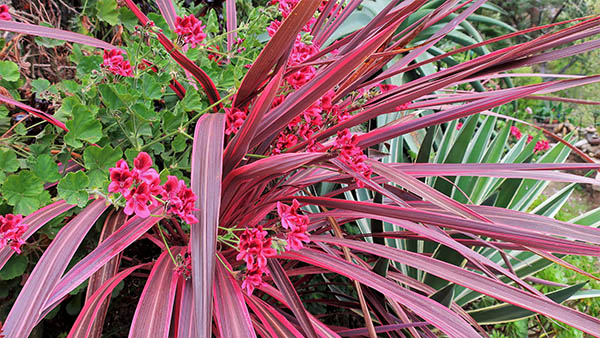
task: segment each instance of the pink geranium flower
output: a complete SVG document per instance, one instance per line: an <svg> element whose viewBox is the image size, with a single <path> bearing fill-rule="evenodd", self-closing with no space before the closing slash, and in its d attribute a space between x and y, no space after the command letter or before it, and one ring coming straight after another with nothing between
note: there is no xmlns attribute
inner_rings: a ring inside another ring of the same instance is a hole
<svg viewBox="0 0 600 338"><path fill-rule="evenodd" d="M528 135L526 142L527 144L531 142L533 138L533 137L532 135Z"/></svg>
<svg viewBox="0 0 600 338"><path fill-rule="evenodd" d="M241 260L245 261L248 270L245 279L242 284L242 288L246 290L249 295L253 292L254 288L259 287L262 283L262 274L268 274L267 265L267 258L275 256L277 254L276 250L272 248L272 242L271 238L267 238L267 231L263 230L262 226L258 226L257 228L247 229L240 235L239 239L237 260Z"/></svg>
<svg viewBox="0 0 600 338"><path fill-rule="evenodd" d="M4 216L0 216L0 249L8 245L18 254L22 253L20 247L26 242L22 239L23 234L27 231L28 227L27 225L22 223L23 216L21 215L8 214Z"/></svg>
<svg viewBox="0 0 600 338"><path fill-rule="evenodd" d="M268 270L264 269L254 269L247 271L246 276L242 284L242 289L246 290L246 292L249 296L253 293L254 289L259 287L264 283L262 278L263 274L268 274Z"/></svg>
<svg viewBox="0 0 600 338"><path fill-rule="evenodd" d="M352 168L357 173L368 179L370 178L372 171L370 167L365 162L366 157L358 145L358 141L355 135L350 134L348 128L338 132L333 148L339 151L339 159ZM356 182L359 187L364 187L364 184L361 180Z"/></svg>
<svg viewBox="0 0 600 338"><path fill-rule="evenodd" d="M309 224L309 217L298 213L300 206L299 202L295 199L294 199L291 206L278 202L277 205L277 211L283 228L290 230L287 234L287 241L286 250L299 250L303 248L305 243L309 243L310 240L306 232Z"/></svg>
<svg viewBox="0 0 600 338"><path fill-rule="evenodd" d="M304 247L304 243L309 243L310 240L306 232L306 227L301 227L296 231L288 232L286 242L287 240L286 250L300 250Z"/></svg>
<svg viewBox="0 0 600 338"><path fill-rule="evenodd" d="M134 212L138 217L145 218L150 216L149 204L151 204L154 199L151 195L149 185L145 183L140 183L137 187L130 191L129 196L127 199L126 206L124 210L124 213L131 216Z"/></svg>
<svg viewBox="0 0 600 338"><path fill-rule="evenodd" d="M298 138L296 135L292 134L283 134L283 133L279 135L277 143L275 147L272 152L274 153L272 154L279 154L285 149L290 148L294 146L298 143Z"/></svg>
<svg viewBox="0 0 600 338"><path fill-rule="evenodd" d="M193 214L195 207L196 196L191 189L186 186L184 180L179 180L174 176L168 176L167 181L163 187L163 197L169 205L169 212L179 216L181 218L188 224L194 224L198 222L197 218Z"/></svg>
<svg viewBox="0 0 600 338"><path fill-rule="evenodd" d="M112 193L120 193L124 196L129 195L129 189L133 182L133 177L125 160L121 159L116 163L116 167L109 169L110 176L111 182L108 187L108 191Z"/></svg>
<svg viewBox="0 0 600 338"><path fill-rule="evenodd" d="M179 180L174 176L168 176L167 181L162 186L160 176L156 170L151 167L153 163L151 158L146 152L140 152L134 160L134 167L130 171L126 162L122 159L118 161L115 167L109 169L110 173L111 182L108 189L110 193L119 193L126 199L126 206L124 212L129 215L134 213L139 217L144 218L150 216L150 209L159 205L158 201L155 197L160 195L168 207L167 213L178 216L190 225L198 222L197 218L192 214L196 210L195 205L196 197L192 190L188 188L183 180Z"/></svg>
<svg viewBox="0 0 600 338"><path fill-rule="evenodd" d="M247 113L234 107L230 108L225 108L226 116L226 128L225 133L228 135L237 133L245 121L247 117Z"/></svg>
<svg viewBox="0 0 600 338"><path fill-rule="evenodd" d="M0 5L0 20L7 21L11 21L12 19L12 17L9 11L9 7L5 4L1 4L3 5Z"/></svg>
<svg viewBox="0 0 600 338"><path fill-rule="evenodd" d="M101 66L105 68L109 71L116 75L119 75L127 77L133 77L133 72L129 61L123 59L122 51L117 49L113 49L109 51L104 49L103 62Z"/></svg>
<svg viewBox="0 0 600 338"><path fill-rule="evenodd" d="M550 149L549 142L544 140L541 140L537 142L534 148L534 152L543 151Z"/></svg>
<svg viewBox="0 0 600 338"><path fill-rule="evenodd" d="M522 136L521 131L515 126L511 126L510 131L511 135L513 135L517 140L521 138Z"/></svg>
<svg viewBox="0 0 600 338"><path fill-rule="evenodd" d="M180 17L176 17L175 28L175 32L183 39L184 43L189 44L193 48L200 44L207 36L204 32L206 26L202 25L202 21L198 20L194 15L190 15L182 18Z"/></svg>
<svg viewBox="0 0 600 338"><path fill-rule="evenodd" d="M267 232L262 229L262 225L256 228L252 229L246 229L240 236L239 246L238 247L239 253L236 257L237 260L244 260L246 263L249 270L253 269L266 267L266 258L274 256L278 253L271 246L272 241L271 238L266 238Z"/></svg>

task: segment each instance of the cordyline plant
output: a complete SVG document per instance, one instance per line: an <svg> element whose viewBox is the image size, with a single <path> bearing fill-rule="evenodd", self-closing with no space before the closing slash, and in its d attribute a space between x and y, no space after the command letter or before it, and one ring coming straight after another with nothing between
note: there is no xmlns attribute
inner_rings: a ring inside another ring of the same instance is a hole
<svg viewBox="0 0 600 338"><path fill-rule="evenodd" d="M267 28L270 38L229 100L223 98L210 77L184 54L186 50L201 46L206 36L203 23L193 16L177 16L171 0L157 0L158 7L177 40L172 40L129 0L123 2L183 69L173 74L169 87L180 99L195 89L205 94L211 106L195 115L189 183L174 176L161 176L152 158L134 138L135 158L118 160L110 170L110 183L60 230L31 273L3 325L2 332L6 337L27 337L35 326L73 290L89 279L85 304L68 337L100 337L109 297L119 282L141 268L150 271L130 327L130 337L261 337L426 336L476 337L487 334L475 318L452 299L455 285L512 305L511 311L542 314L599 337L600 320L557 303L577 290L560 299L542 294L513 269L505 252L534 254L591 276L561 260L562 254L600 256L600 229L499 207L457 202L419 178L431 176L493 177L499 183L502 178L594 183L594 179L555 172L561 169L598 169L598 164L523 163L525 159L511 163L433 164L390 163L377 160L390 151L388 143L415 131L471 116L520 98L529 98L599 81L599 75L486 91L479 81L502 78L507 70L586 52L598 47L600 40L589 40L600 32L600 17L589 17L510 34L434 56L430 52L486 2L482 1L392 1L367 25L336 40L330 39L362 1L274 1L282 16ZM119 47L80 34L16 22L0 21L0 29L70 41L104 49L103 69L124 79L136 76L136 68ZM39 228L75 206L60 200L23 217L7 215L0 220L7 237L1 237L0 268ZM400 85L385 84L387 80L489 44L540 29L554 30L534 40L488 53L423 75L406 77ZM158 259L120 270L119 259L124 249L144 237L164 250ZM328 290L310 304L331 304L341 308L365 326L351 329L310 310L306 291L323 286ZM83 238L104 213L108 211L99 246L66 271ZM227 51L236 49L236 1L227 1ZM3 101L22 108L66 131L70 128L51 115L2 96ZM476 129L494 133L493 124L478 126L478 118L469 118L457 128L466 135ZM458 263L416 247L433 245L460 257ZM373 128L372 121L394 112L394 119ZM368 219L371 228L357 236L356 223ZM366 190L374 197L360 201L347 197ZM395 246L381 239L388 237L416 245ZM504 257L501 263L482 253L484 248ZM489 146L500 157L505 143ZM382 223L395 225L398 231L382 231ZM162 60L145 60L143 64L151 69ZM532 155L537 139L526 148ZM544 153L546 145L542 144L534 150ZM431 147L433 136L422 141ZM457 130L455 121L447 130Z"/></svg>

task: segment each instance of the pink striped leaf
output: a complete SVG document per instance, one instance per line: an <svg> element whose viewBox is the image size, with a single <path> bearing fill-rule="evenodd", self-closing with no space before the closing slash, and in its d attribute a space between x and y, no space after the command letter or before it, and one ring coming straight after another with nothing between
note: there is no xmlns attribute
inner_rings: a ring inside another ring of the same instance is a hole
<svg viewBox="0 0 600 338"><path fill-rule="evenodd" d="M61 229L35 266L33 271L27 280L9 313L3 327L3 334L8 337L28 337L34 327L46 301L67 267L79 245L95 222L107 208L106 201L98 198L84 209L65 226Z"/></svg>
<svg viewBox="0 0 600 338"><path fill-rule="evenodd" d="M307 315L310 319L317 332L320 337L329 338L339 338L339 335L330 328L307 311ZM282 293L278 290L268 284L264 283L259 289L274 298L285 306L290 307ZM307 274L326 273L329 271L315 266L308 266L303 268L297 269L293 273L290 269L285 272L289 276L295 275L295 272L300 272L297 274Z"/></svg>
<svg viewBox="0 0 600 338"><path fill-rule="evenodd" d="M463 319L446 307L432 299L407 289L401 288L398 284L387 279L371 271L348 262L332 255L310 249L304 249L301 251L291 251L283 253L276 257L280 258L296 260L321 267L366 285L382 293L386 296L402 304L429 323L435 326L450 337L478 337L477 332L467 323ZM319 241L326 242L320 238L326 236L311 236Z"/></svg>
<svg viewBox="0 0 600 338"><path fill-rule="evenodd" d="M0 102L8 103L9 104L14 105L30 113L35 116L44 120L68 132L66 125L49 114L41 111L37 109L22 103L4 95L0 95ZM1 23L6 21L2 21Z"/></svg>
<svg viewBox="0 0 600 338"><path fill-rule="evenodd" d="M306 164L329 155L322 153L285 153L264 158L235 169L226 176L223 183L224 189L222 200L224 205L228 205L232 198L244 188L243 184L251 180L251 187L264 180L277 177L292 170L296 169Z"/></svg>
<svg viewBox="0 0 600 338"><path fill-rule="evenodd" d="M68 338L87 338L91 336L94 323L98 320L97 315L101 310L105 302L120 282L136 270L143 268L149 267L154 263L147 263L134 266L126 269L116 274L107 280L89 297L87 299L84 306L80 312L67 337Z"/></svg>
<svg viewBox="0 0 600 338"><path fill-rule="evenodd" d="M542 132L547 136L555 140L564 145L587 162L592 163L597 163L584 152L562 138L555 134L533 123L528 122L509 116L489 111L485 111L481 114L500 117L507 120L519 122L529 126L537 129Z"/></svg>
<svg viewBox="0 0 600 338"><path fill-rule="evenodd" d="M303 331L304 337L312 337L316 338L317 336L315 329L307 315L307 312L303 304L294 287L290 281L280 263L275 259L268 259L268 265L271 276L278 288L282 293L301 326Z"/></svg>
<svg viewBox="0 0 600 338"><path fill-rule="evenodd" d="M536 171L559 170L596 170L600 169L600 163L462 163L458 164L450 163L394 163L389 165L408 174L416 177L439 176L470 175L474 173L484 173L488 171Z"/></svg>
<svg viewBox="0 0 600 338"><path fill-rule="evenodd" d="M454 29L470 15L476 10L484 4L488 0L478 0L446 24L440 29L435 32L425 43L412 50L390 67L382 72L377 78L383 79L388 78L390 73L392 73L396 70L400 69L407 65L428 50ZM452 13L451 9L440 13L436 18L441 19ZM428 21L431 25L436 19L433 19ZM370 74L366 74L365 76L370 76ZM447 1L445 4L449 4Z"/></svg>
<svg viewBox="0 0 600 338"><path fill-rule="evenodd" d="M293 196L285 200L295 198L300 202L310 203L323 206L327 208L335 208L347 210L338 214L340 216L353 216L353 212L369 214L375 217L391 217L448 228L489 237L505 241L512 242L550 252L564 252L581 255L600 256L600 243L597 239L600 230L593 228L589 228L597 233L594 237L579 231L569 231L570 238L579 239L584 242L576 242L551 236L557 232L548 234L538 229L523 227L520 222L501 223L497 222L493 224L470 219L459 218L449 214L414 208L409 208L365 202L353 201L321 197Z"/></svg>
<svg viewBox="0 0 600 338"><path fill-rule="evenodd" d="M378 333L392 332L412 327L421 327L429 325L425 322L412 322L414 323L402 324L392 324L376 326L374 330ZM368 328L359 328L357 329L351 329L338 331L338 334L343 337L347 337L360 336L368 335Z"/></svg>
<svg viewBox="0 0 600 338"><path fill-rule="evenodd" d="M197 330L197 326L195 320L194 307L193 284L191 280L184 280L181 289L180 287L179 303L177 307L180 312L175 314L177 320L174 335L178 338L193 338L198 337Z"/></svg>
<svg viewBox="0 0 600 338"><path fill-rule="evenodd" d="M119 229L107 238L101 243L90 253L69 270L52 291L43 309L45 313L53 309L61 299L75 288L82 283L114 257L119 254L132 243L138 239L145 233L155 224L159 222L162 218L158 217L150 217L143 219L139 217L135 216L122 225ZM160 207L152 210L153 215L160 212Z"/></svg>
<svg viewBox="0 0 600 338"><path fill-rule="evenodd" d="M460 203L453 200L428 185L409 175L388 165L375 160L367 159L367 162L376 173L414 193L455 214L462 217L476 219L489 222L486 218L474 212Z"/></svg>
<svg viewBox="0 0 600 338"><path fill-rule="evenodd" d="M28 225L28 229L22 236L23 240L26 240L44 225L58 216L63 213L74 207L75 205L67 204L64 200L60 200L42 208L27 216L23 220L23 224ZM10 246L6 246L0 249L0 270L3 267L13 254L14 252Z"/></svg>
<svg viewBox="0 0 600 338"><path fill-rule="evenodd" d="M327 40L339 27L361 3L364 0L350 0L342 9L340 13L334 20L331 24L317 32L314 36L314 41L318 46L322 46Z"/></svg>
<svg viewBox="0 0 600 338"><path fill-rule="evenodd" d="M282 23L274 35L263 49L246 74L239 87L233 104L235 107L242 108L248 100L258 89L268 77L273 66L275 65L274 74L279 71L279 68L284 67L287 60L287 55L292 45L294 39L289 37L295 37L306 23L312 16L320 4L320 1L306 0L301 0L294 8L292 12Z"/></svg>
<svg viewBox="0 0 600 338"><path fill-rule="evenodd" d="M48 27L12 21L0 21L0 30L37 36L67 41L104 49L113 49L118 48L108 43L98 39L85 35L64 30Z"/></svg>
<svg viewBox="0 0 600 338"><path fill-rule="evenodd" d="M356 182L361 182L367 187L389 198L396 203L400 205L405 205L404 201L394 194L388 190L375 183L373 180L365 178L364 176L357 172L351 167L339 159L335 158L329 161L348 174L356 180Z"/></svg>
<svg viewBox="0 0 600 338"><path fill-rule="evenodd" d="M235 31L237 28L237 16L235 0L226 0L226 14L227 38L227 47L228 51L231 51L236 39L237 35Z"/></svg>
<svg viewBox="0 0 600 338"><path fill-rule="evenodd" d="M588 16L581 18L577 18L554 23L546 25L533 27L515 32L513 32L497 37L474 44L457 48L449 52L436 56L427 59L410 65L400 70L400 72L406 72L420 67L426 64L436 62L453 55L494 43L518 36L525 35L534 31L543 30L578 21L583 21L585 20L590 21ZM393 73L399 73L398 71Z"/></svg>
<svg viewBox="0 0 600 338"><path fill-rule="evenodd" d="M256 133L258 126L264 115L270 108L273 100L281 83L284 68L282 67L274 77L269 82L261 94L254 103L248 117L237 134L227 145L224 155L224 172L226 176L242 159L249 149L249 145Z"/></svg>
<svg viewBox="0 0 600 338"><path fill-rule="evenodd" d="M192 154L191 175L191 188L197 197L194 214L199 221L191 226L192 275L195 315L196 321L200 336L210 338L212 329L212 297L215 269L216 244L220 210L225 114L206 114L198 120L195 129Z"/></svg>
<svg viewBox="0 0 600 338"><path fill-rule="evenodd" d="M258 144L285 127L292 119L306 109L342 80L346 79L349 74L366 59L371 55L390 37L401 22L395 22L383 28L374 36L365 41L362 45L319 72L312 80L302 87L292 93L278 106L267 115L265 117L261 123L257 135L252 145Z"/></svg>
<svg viewBox="0 0 600 338"><path fill-rule="evenodd" d="M203 88L211 104L220 103L213 109L217 112L224 107L220 102L220 96L214 84L208 75L192 61L179 51L179 50L162 32L156 32L156 35L159 41L171 56L179 65L193 76ZM150 21L142 11L137 6L132 0L123 0L129 9L133 12L143 26L149 25Z"/></svg>
<svg viewBox="0 0 600 338"><path fill-rule="evenodd" d="M510 271L502 267L488 258L468 248L443 232L417 223L406 221L392 217L388 217L379 215L354 212L353 216L359 218L368 218L375 219L397 225L407 230L420 235L429 240L446 246L454 250L460 254L489 276L495 276L490 270L496 271L506 276L524 288L535 294L539 294L539 291L525 283ZM329 215L335 215L333 212Z"/></svg>
<svg viewBox="0 0 600 338"><path fill-rule="evenodd" d="M246 303L252 310L264 325L264 329L273 337L293 337L300 338L305 337L297 330L295 326L288 321L289 320L271 306L258 297L251 295L253 296L246 296Z"/></svg>
<svg viewBox="0 0 600 338"><path fill-rule="evenodd" d="M578 311L556 303L546 297L537 296L503 283L453 265L419 254L373 243L336 238L329 236L312 236L310 240L344 246L411 266L457 284L497 299L532 311L537 312L565 323L594 336L600 335L600 320ZM300 256L304 251L295 255Z"/></svg>
<svg viewBox="0 0 600 338"><path fill-rule="evenodd" d="M383 142L390 139L428 126L435 125L471 115L493 107L498 106L537 92L546 87L550 86L552 83L550 82L535 86L513 89L510 95L506 94L500 95L478 100L471 103L460 106L434 114L429 115L397 125L379 128L371 132L365 134L359 137L359 146L366 147Z"/></svg>
<svg viewBox="0 0 600 338"><path fill-rule="evenodd" d="M581 241L600 244L600 230L596 228L582 225L569 223L531 213L527 213L519 211L490 206L472 205L468 205L472 210L485 216L495 222L503 224L517 224L522 228L542 234L548 234L563 237L577 239ZM412 206L424 210L443 213L444 211L428 203L416 202L408 202Z"/></svg>
<svg viewBox="0 0 600 338"><path fill-rule="evenodd" d="M157 5L161 14L165 20L167 24L172 31L175 31L175 23L177 15L174 7L173 4L172 0L156 0Z"/></svg>
<svg viewBox="0 0 600 338"><path fill-rule="evenodd" d="M111 278L116 275L119 269L121 258L121 253L108 262L89 278L86 294L86 302L92 297L95 292L99 289ZM127 215L122 210L118 211L113 209L109 214L106 219L100 235L99 243L103 242L106 238L116 231L119 227L125 223L127 219ZM109 306L110 299L107 299L100 304L98 309L95 314L93 323L91 328L86 335L87 338L101 338L104 324L104 320Z"/></svg>
<svg viewBox="0 0 600 338"><path fill-rule="evenodd" d="M214 288L214 307L217 324L221 337L247 337L256 338L256 336L241 288L223 264L217 264Z"/></svg>
<svg viewBox="0 0 600 338"><path fill-rule="evenodd" d="M150 338L169 337L171 319L172 315L178 276L175 270L175 266L168 251L163 251L151 271L135 311L130 330L129 337L141 338L145 337ZM172 255L176 255L183 251L181 247L171 248Z"/></svg>

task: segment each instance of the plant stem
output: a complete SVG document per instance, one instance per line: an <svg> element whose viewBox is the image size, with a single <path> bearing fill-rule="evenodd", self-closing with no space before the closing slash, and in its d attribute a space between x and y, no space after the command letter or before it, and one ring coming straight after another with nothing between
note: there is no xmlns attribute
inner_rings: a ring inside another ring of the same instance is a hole
<svg viewBox="0 0 600 338"><path fill-rule="evenodd" d="M233 275L234 274L225 263L217 253L216 256L221 263L227 270L228 271Z"/></svg>
<svg viewBox="0 0 600 338"><path fill-rule="evenodd" d="M160 224L157 224L157 227L159 231L160 235L170 256L175 266L177 266L177 263L172 253L164 235L161 227Z"/></svg>
<svg viewBox="0 0 600 338"><path fill-rule="evenodd" d="M253 154L248 153L248 154L244 155L247 157L254 158L265 158L269 157L267 155Z"/></svg>

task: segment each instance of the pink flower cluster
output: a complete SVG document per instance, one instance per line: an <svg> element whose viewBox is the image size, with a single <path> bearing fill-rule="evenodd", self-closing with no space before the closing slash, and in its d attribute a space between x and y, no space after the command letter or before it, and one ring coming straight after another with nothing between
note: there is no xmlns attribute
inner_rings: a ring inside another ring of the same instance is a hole
<svg viewBox="0 0 600 338"><path fill-rule="evenodd" d="M301 141L308 141L307 151L326 151L325 147L311 140L312 135L321 130L326 124L343 122L351 117L349 112L339 107L333 100L336 95L334 89L329 92L289 123L287 127L278 135L272 153L279 154L285 149L295 146ZM298 34L287 62L287 68L294 68L293 72L286 77L282 92L289 93L305 85L314 78L317 72L317 67L310 65L302 66L307 60L320 52L319 48L313 44L304 42L301 34ZM283 18L287 18L299 0L272 0L271 3L278 6ZM267 29L269 35L273 36L281 25L280 21L274 20ZM276 107L285 100L286 94L275 97L272 107ZM316 22L314 18L303 27L303 32L310 32L312 25ZM336 4L331 13L335 14L342 7ZM328 1L322 1L320 8L322 12Z"/></svg>
<svg viewBox="0 0 600 338"><path fill-rule="evenodd" d="M274 149L272 150L273 154L279 154L285 149L295 146L301 139L308 140L317 132L322 129L326 122L330 121L334 123L338 122L342 122L351 117L347 112L339 108L340 107L332 102L335 95L335 91L331 90L301 114L294 118L280 134L278 138ZM323 147L311 141L308 151L324 151ZM282 98L275 101L280 100L284 99Z"/></svg>
<svg viewBox="0 0 600 338"><path fill-rule="evenodd" d="M242 284L242 288L246 290L249 296L254 289L261 286L263 274L269 273L266 267L268 257L272 257L277 254L276 250L271 247L272 243L272 239L267 237L267 231L263 230L262 225L252 229L247 229L241 234L238 249L239 253L236 257L237 260L245 260L247 271L246 277Z"/></svg>
<svg viewBox="0 0 600 338"><path fill-rule="evenodd" d="M299 202L295 199L294 199L291 206L278 202L277 205L277 211L284 229L290 230L287 234L286 242L287 240L286 250L300 250L304 247L304 243L309 243L310 240L307 234L307 230L309 221L309 216L298 214L298 210L300 206Z"/></svg>
<svg viewBox="0 0 600 338"><path fill-rule="evenodd" d="M114 74L123 76L128 77L133 77L133 73L132 68L130 62L124 59L121 50L113 49L109 51L104 49L103 62L101 66L107 69Z"/></svg>
<svg viewBox="0 0 600 338"><path fill-rule="evenodd" d="M208 59L218 64L218 65L222 65L224 61L222 59L220 54L214 53L209 52L208 57ZM211 47L207 47L208 52L209 51L213 51L215 50L218 52L220 51L220 47L218 45L213 47L216 49L214 49Z"/></svg>
<svg viewBox="0 0 600 338"><path fill-rule="evenodd" d="M226 116L226 128L225 133L228 135L237 133L243 124L247 116L247 112L246 112L234 107L230 108L225 108Z"/></svg>
<svg viewBox="0 0 600 338"><path fill-rule="evenodd" d="M293 9L297 4L300 0L272 0L270 5L278 5L278 7L281 13L284 18L287 18Z"/></svg>
<svg viewBox="0 0 600 338"><path fill-rule="evenodd" d="M119 193L126 199L126 205L124 210L125 214L130 215L134 213L138 216L144 218L150 216L150 208L158 207L158 200L154 197L160 195L168 206L168 212L177 215L189 224L194 224L198 220L193 216L194 206L196 196L185 184L183 180L179 180L174 176L168 176L166 183L163 185L160 184L160 177L157 171L152 168L152 160L147 153L141 152L134 160L134 167L131 171L126 161L122 159L117 162L115 167L109 169L111 182L108 188L109 193Z"/></svg>
<svg viewBox="0 0 600 338"><path fill-rule="evenodd" d="M511 126L510 131L511 135L514 136L518 141L522 136L521 131L515 126Z"/></svg>
<svg viewBox="0 0 600 338"><path fill-rule="evenodd" d="M537 142L534 148L534 152L543 151L550 149L549 142L544 140L541 140Z"/></svg>
<svg viewBox="0 0 600 338"><path fill-rule="evenodd" d="M382 94L395 89L399 88L399 86L391 84L380 84L376 86L380 89L380 90Z"/></svg>
<svg viewBox="0 0 600 338"><path fill-rule="evenodd" d="M204 32L206 26L202 25L202 21L198 20L194 15L190 15L182 18L180 17L176 17L175 28L175 33L179 35L183 39L184 43L189 44L193 48L200 44L207 36Z"/></svg>
<svg viewBox="0 0 600 338"><path fill-rule="evenodd" d="M372 169L365 163L366 156L358 146L358 141L355 134L351 135L348 129L337 132L337 137L334 144L334 148L340 152L339 159L352 168L356 172L369 179L372 173ZM364 187L364 183L357 181L358 187Z"/></svg>
<svg viewBox="0 0 600 338"><path fill-rule="evenodd" d="M528 135L526 142L527 144L531 142L533 138L533 137L532 135Z"/></svg>
<svg viewBox="0 0 600 338"><path fill-rule="evenodd" d="M314 45L310 45L305 43L300 40L300 36L298 36L288 60L288 67L293 67L301 64L309 58L319 52L319 49ZM315 76L317 71L314 66L305 66L290 74L286 79L293 89L298 89L307 83Z"/></svg>
<svg viewBox="0 0 600 338"><path fill-rule="evenodd" d="M190 224L194 224L198 222L197 218L192 214L195 209L195 203L196 197L192 190L187 186L183 180L179 180L174 176L167 176L167 180L163 186L162 196L168 204L168 212L177 215L187 223Z"/></svg>
<svg viewBox="0 0 600 338"><path fill-rule="evenodd" d="M1 4L3 5L0 5L0 20L7 21L11 21L12 19L12 17L9 11L9 7L5 4Z"/></svg>
<svg viewBox="0 0 600 338"><path fill-rule="evenodd" d="M21 252L20 247L26 242L22 239L22 235L27 231L28 227L27 225L22 223L23 217L19 215L8 214L4 216L0 216L0 249L8 245L18 254L22 253Z"/></svg>

